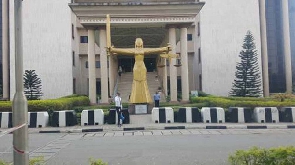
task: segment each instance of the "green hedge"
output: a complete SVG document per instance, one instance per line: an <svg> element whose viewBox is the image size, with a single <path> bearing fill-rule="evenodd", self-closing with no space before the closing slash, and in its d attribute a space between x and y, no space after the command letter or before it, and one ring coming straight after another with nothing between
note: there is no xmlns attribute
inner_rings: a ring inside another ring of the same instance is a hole
<svg viewBox="0 0 295 165"><path fill-rule="evenodd" d="M254 147L248 150L239 150L234 153L234 154L229 156L229 161L231 165L294 165L295 163L295 147L291 146L287 147L281 147L277 148L263 149L256 147Z"/></svg>
<svg viewBox="0 0 295 165"><path fill-rule="evenodd" d="M280 107L295 106L295 101L292 100L292 99L281 102L276 99L270 98L236 98L228 97L230 98L222 97L196 97L191 99L193 103L203 103L208 106L213 107L220 107L224 108L233 107L248 107L252 108L259 107Z"/></svg>
<svg viewBox="0 0 295 165"><path fill-rule="evenodd" d="M85 96L66 96L68 97L63 97L58 99L42 100L34 100L28 101L28 111L32 112L39 111L51 111L68 110L72 109L76 106L80 106L85 105L83 106L89 105L89 98ZM0 104L0 112L7 112L12 111L12 102L8 101L1 101Z"/></svg>

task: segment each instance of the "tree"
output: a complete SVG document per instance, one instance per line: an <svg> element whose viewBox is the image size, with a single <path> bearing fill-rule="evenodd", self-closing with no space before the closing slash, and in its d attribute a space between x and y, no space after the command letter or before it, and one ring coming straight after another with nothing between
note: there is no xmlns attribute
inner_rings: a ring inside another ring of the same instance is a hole
<svg viewBox="0 0 295 165"><path fill-rule="evenodd" d="M44 94L41 91L41 80L35 72L35 70L25 70L24 79L24 92L28 100L36 100L40 99L40 97Z"/></svg>
<svg viewBox="0 0 295 165"><path fill-rule="evenodd" d="M262 94L261 87L261 79L259 69L258 61L258 57L253 35L249 30L244 38L244 42L242 48L244 49L240 52L239 57L241 58L241 62L237 63L236 68L235 78L233 84L233 86L229 94L232 96L247 97L258 97Z"/></svg>

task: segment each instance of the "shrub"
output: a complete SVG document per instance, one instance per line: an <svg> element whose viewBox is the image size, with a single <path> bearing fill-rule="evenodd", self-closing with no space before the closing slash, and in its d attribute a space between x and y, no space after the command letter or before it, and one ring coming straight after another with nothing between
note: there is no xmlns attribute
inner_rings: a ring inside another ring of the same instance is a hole
<svg viewBox="0 0 295 165"><path fill-rule="evenodd" d="M257 147L254 147L248 150L237 150L234 154L229 156L229 161L231 165L294 165L295 163L295 147L291 146L287 147L282 147L266 149L262 149Z"/></svg>
<svg viewBox="0 0 295 165"><path fill-rule="evenodd" d="M285 93L277 93L279 94L274 94L273 97L277 99L281 102L285 101L286 99L290 99L294 98L294 95Z"/></svg>
<svg viewBox="0 0 295 165"><path fill-rule="evenodd" d="M30 112L45 111L53 111L66 110L73 109L75 105L76 106L89 105L89 98L85 96L79 96L75 97L66 97L57 99L45 100L32 100L28 101L28 109ZM12 102L8 101L2 101L4 102L0 102L0 112L11 111L12 111Z"/></svg>
<svg viewBox="0 0 295 165"><path fill-rule="evenodd" d="M95 160L91 158L89 160L90 165L108 165L108 163L106 163L99 159L97 160Z"/></svg>
<svg viewBox="0 0 295 165"><path fill-rule="evenodd" d="M196 97L192 98L192 103L203 103L208 106L213 107L220 107L224 108L233 107L248 107L252 108L259 107L276 107L281 108L279 107L295 106L295 102L291 99L287 100L283 102L277 101L276 99L266 98L267 99L259 98L244 98L246 99L238 98L234 98L228 97L230 98L222 97Z"/></svg>
<svg viewBox="0 0 295 165"><path fill-rule="evenodd" d="M44 157L38 157L30 159L29 164L30 165L38 165L44 163ZM0 160L0 165L10 165L11 163L6 162L2 160Z"/></svg>
<svg viewBox="0 0 295 165"><path fill-rule="evenodd" d="M210 95L202 91L198 91L198 96L201 97L206 97Z"/></svg>

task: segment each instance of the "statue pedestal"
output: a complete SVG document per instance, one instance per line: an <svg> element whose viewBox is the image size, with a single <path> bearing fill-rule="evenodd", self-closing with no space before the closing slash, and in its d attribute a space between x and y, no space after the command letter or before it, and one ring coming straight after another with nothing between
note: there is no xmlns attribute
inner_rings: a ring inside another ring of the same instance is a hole
<svg viewBox="0 0 295 165"><path fill-rule="evenodd" d="M131 114L151 114L151 111L153 107L153 104L149 104L148 103L144 104L130 104L128 107L130 115Z"/></svg>

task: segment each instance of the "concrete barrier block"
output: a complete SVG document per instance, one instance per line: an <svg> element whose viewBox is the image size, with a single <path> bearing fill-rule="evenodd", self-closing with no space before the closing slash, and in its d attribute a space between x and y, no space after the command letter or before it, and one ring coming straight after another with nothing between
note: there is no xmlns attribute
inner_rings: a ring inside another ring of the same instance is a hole
<svg viewBox="0 0 295 165"><path fill-rule="evenodd" d="M152 122L157 123L174 123L174 112L172 108L170 107L166 107L160 108L154 107L152 110Z"/></svg>
<svg viewBox="0 0 295 165"><path fill-rule="evenodd" d="M279 112L279 118L280 122L295 122L295 107L282 107Z"/></svg>
<svg viewBox="0 0 295 165"><path fill-rule="evenodd" d="M96 109L94 110L83 110L81 116L81 126L92 125L103 125L104 123L104 113L102 109Z"/></svg>
<svg viewBox="0 0 295 165"><path fill-rule="evenodd" d="M61 111L55 111L53 112L51 125L54 127L60 127L71 126L75 126L77 123L77 119L76 114L74 110L65 110Z"/></svg>
<svg viewBox="0 0 295 165"><path fill-rule="evenodd" d="M29 128L40 128L48 126L49 118L48 112L28 112L28 122Z"/></svg>
<svg viewBox="0 0 295 165"><path fill-rule="evenodd" d="M201 110L201 115L204 123L224 123L225 121L225 113L223 108L217 107L203 107Z"/></svg>
<svg viewBox="0 0 295 165"><path fill-rule="evenodd" d="M12 128L12 112L0 112L0 128Z"/></svg>
<svg viewBox="0 0 295 165"><path fill-rule="evenodd" d="M253 121L252 118L253 114L253 110L251 108L241 107L230 107L228 111L229 118L229 122L238 123L249 123Z"/></svg>
<svg viewBox="0 0 295 165"><path fill-rule="evenodd" d="M260 123L278 123L279 121L279 113L277 108L275 107L256 107L254 110L254 115L253 113L254 119L254 121Z"/></svg>
<svg viewBox="0 0 295 165"><path fill-rule="evenodd" d="M181 108L178 110L177 117L177 122L186 123L193 123L202 122L201 115L201 114L198 108L190 107L183 107L185 108Z"/></svg>

